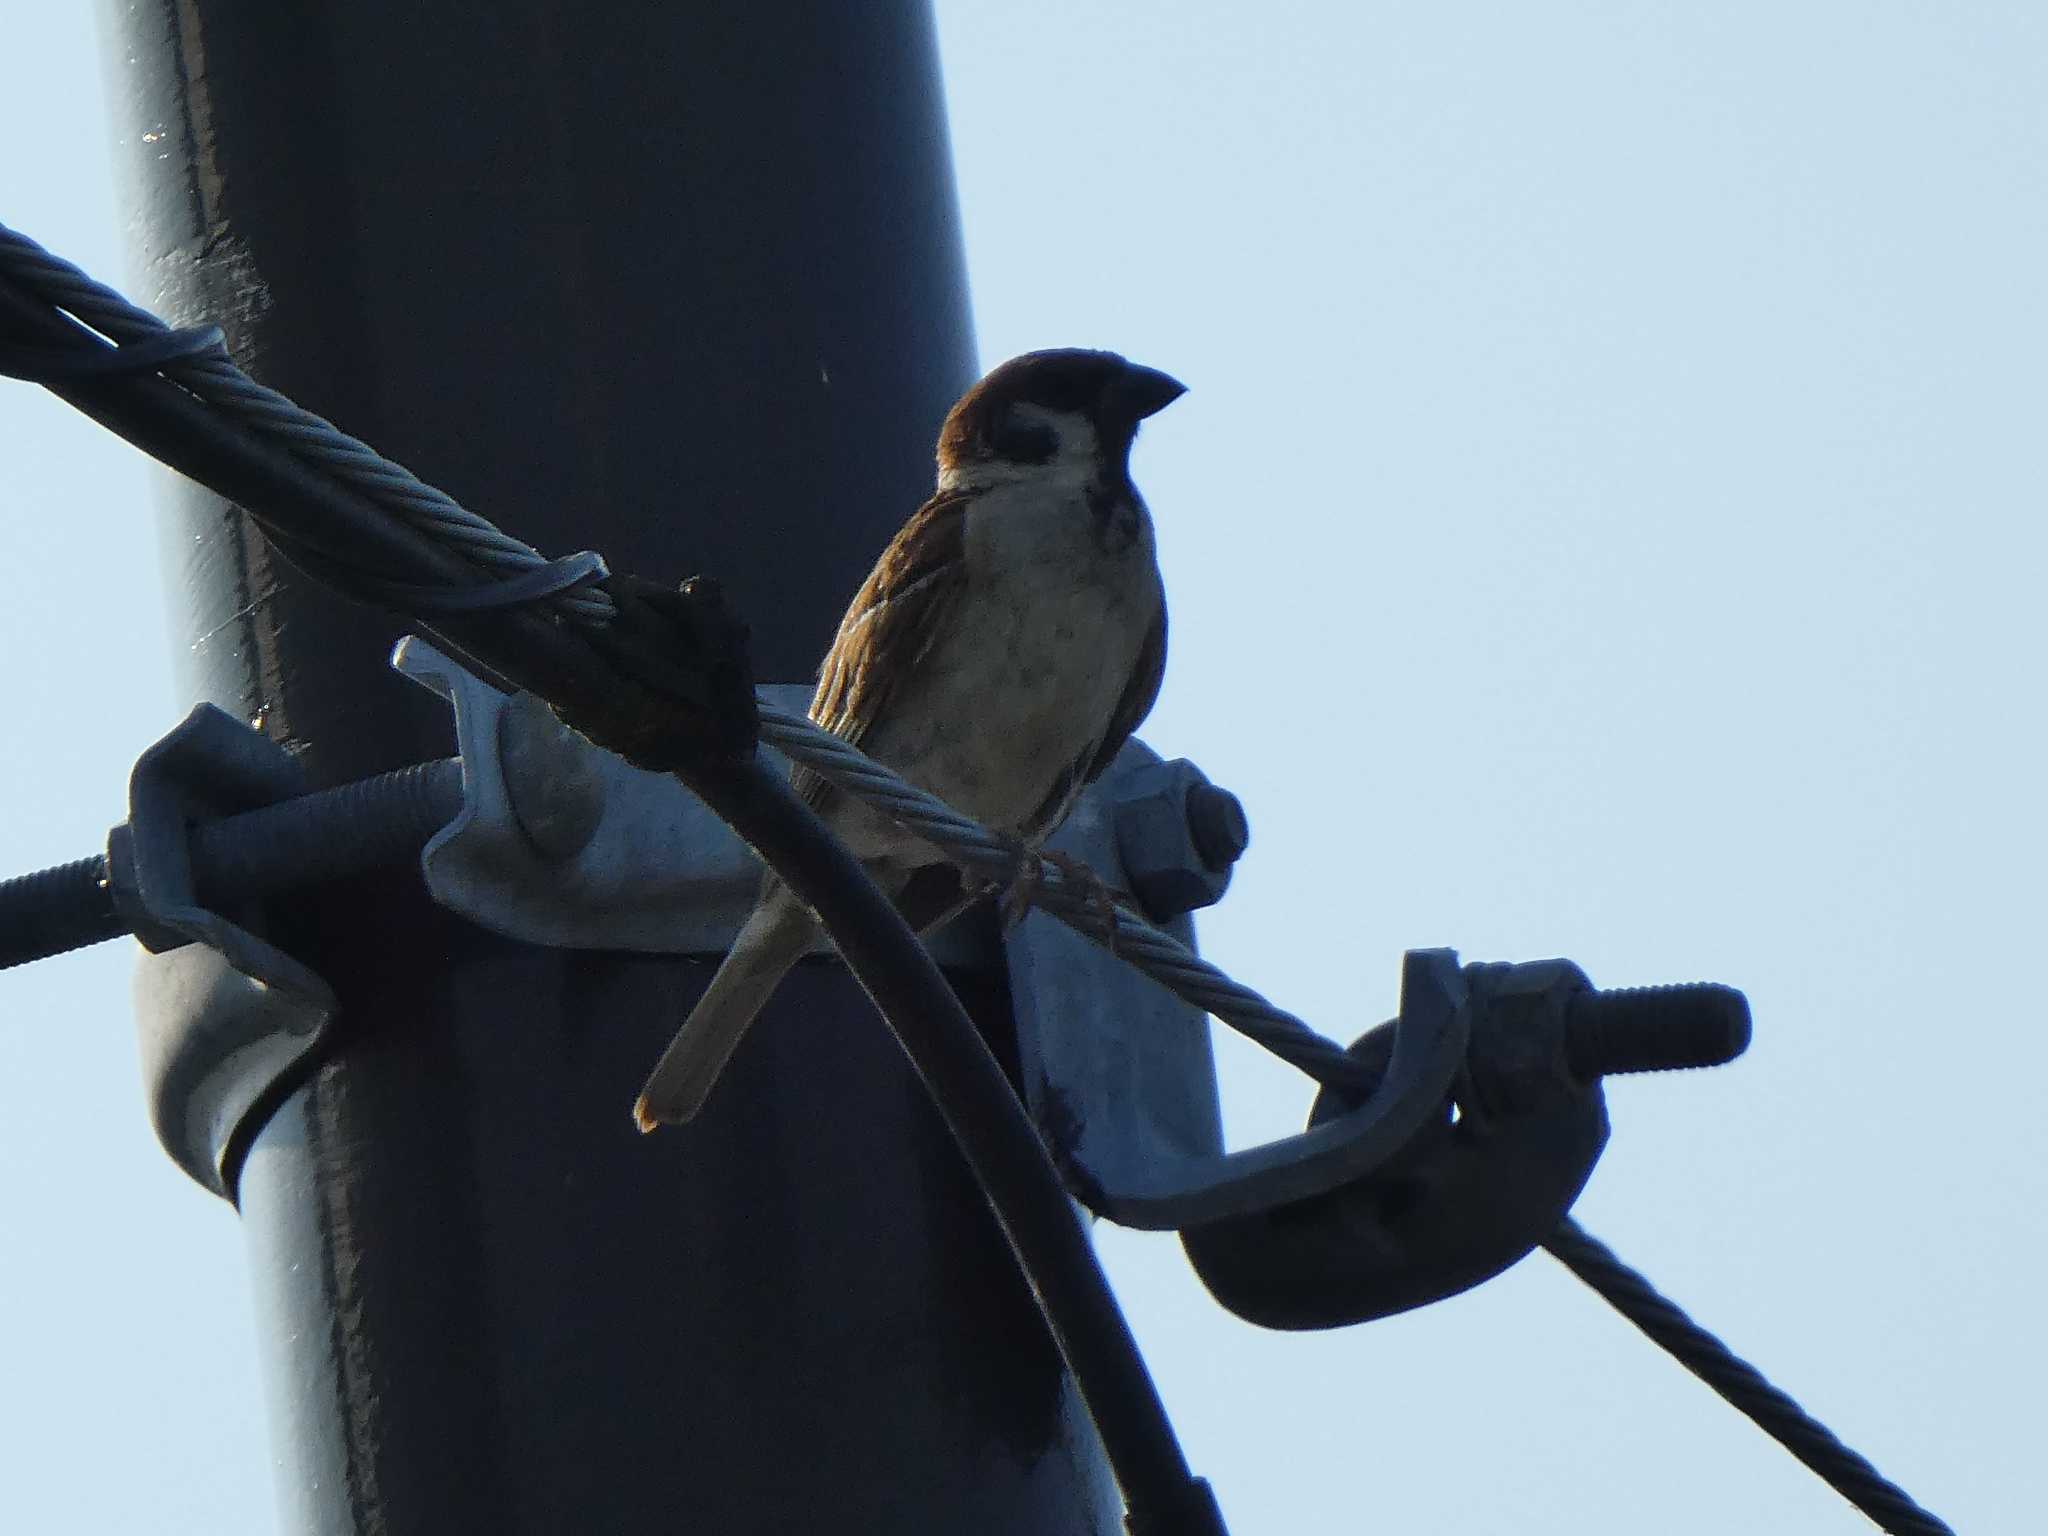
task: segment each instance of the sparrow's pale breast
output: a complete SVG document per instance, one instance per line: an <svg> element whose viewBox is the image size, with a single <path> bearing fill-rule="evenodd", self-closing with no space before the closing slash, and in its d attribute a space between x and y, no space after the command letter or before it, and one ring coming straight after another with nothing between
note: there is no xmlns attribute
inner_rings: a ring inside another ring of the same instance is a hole
<svg viewBox="0 0 2048 1536"><path fill-rule="evenodd" d="M1100 511L1080 489L1054 496L1019 488L1000 491L971 515L966 538L967 590L933 647L932 663L919 667L919 702L893 714L870 748L882 760L919 764L921 782L962 811L999 829L1019 830L1065 773L1101 740L1124 689L1161 598L1149 522L1140 503Z"/></svg>

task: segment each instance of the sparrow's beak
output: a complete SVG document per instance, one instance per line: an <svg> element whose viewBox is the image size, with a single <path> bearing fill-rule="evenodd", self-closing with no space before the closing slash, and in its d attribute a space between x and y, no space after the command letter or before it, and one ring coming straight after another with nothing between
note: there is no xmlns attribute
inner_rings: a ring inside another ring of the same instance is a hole
<svg viewBox="0 0 2048 1536"><path fill-rule="evenodd" d="M1186 392L1186 386L1164 372L1134 364L1127 364L1122 373L1110 387L1108 405L1112 411L1134 422L1147 418L1163 409Z"/></svg>

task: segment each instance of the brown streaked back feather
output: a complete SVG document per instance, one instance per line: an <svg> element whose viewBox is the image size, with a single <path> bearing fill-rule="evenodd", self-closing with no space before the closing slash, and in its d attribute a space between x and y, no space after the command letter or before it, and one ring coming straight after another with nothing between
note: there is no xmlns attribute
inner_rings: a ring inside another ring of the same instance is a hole
<svg viewBox="0 0 2048 1536"><path fill-rule="evenodd" d="M972 497L961 492L942 492L918 508L885 549L849 606L823 663L809 714L813 722L856 745L887 709L892 694L914 670L943 624L945 608L960 597L963 587L965 513ZM797 778L801 794L814 805L820 805L824 783L806 772Z"/></svg>

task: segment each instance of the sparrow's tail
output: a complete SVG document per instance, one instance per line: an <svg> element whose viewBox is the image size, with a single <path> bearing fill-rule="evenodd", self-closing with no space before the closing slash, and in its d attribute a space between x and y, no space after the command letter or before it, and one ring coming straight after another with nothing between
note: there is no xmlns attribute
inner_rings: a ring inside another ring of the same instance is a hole
<svg viewBox="0 0 2048 1536"><path fill-rule="evenodd" d="M697 1115L736 1046L784 976L806 953L817 931L815 921L800 903L780 889L764 897L747 920L709 986L652 1071L634 1107L634 1118L643 1133L663 1123L683 1123Z"/></svg>

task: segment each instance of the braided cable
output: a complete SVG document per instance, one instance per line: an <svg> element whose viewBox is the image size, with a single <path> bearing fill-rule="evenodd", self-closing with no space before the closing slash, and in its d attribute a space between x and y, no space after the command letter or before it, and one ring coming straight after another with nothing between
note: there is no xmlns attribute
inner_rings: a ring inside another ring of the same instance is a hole
<svg viewBox="0 0 2048 1536"><path fill-rule="evenodd" d="M1543 1245L1558 1260L1654 1342L1726 1400L1885 1531L1898 1536L1953 1536L1952 1528L1917 1503L1718 1338L1700 1325L1569 1216Z"/></svg>
<svg viewBox="0 0 2048 1536"><path fill-rule="evenodd" d="M297 458L365 494L410 527L496 574L515 577L550 566L541 554L324 419L253 380L219 348L168 356L154 371L284 447ZM129 345L159 347L179 332L22 234L0 224L0 275L45 303L62 310L116 344L110 355ZM550 596L546 601L579 624L601 627L616 611L610 597L599 588L584 586Z"/></svg>

